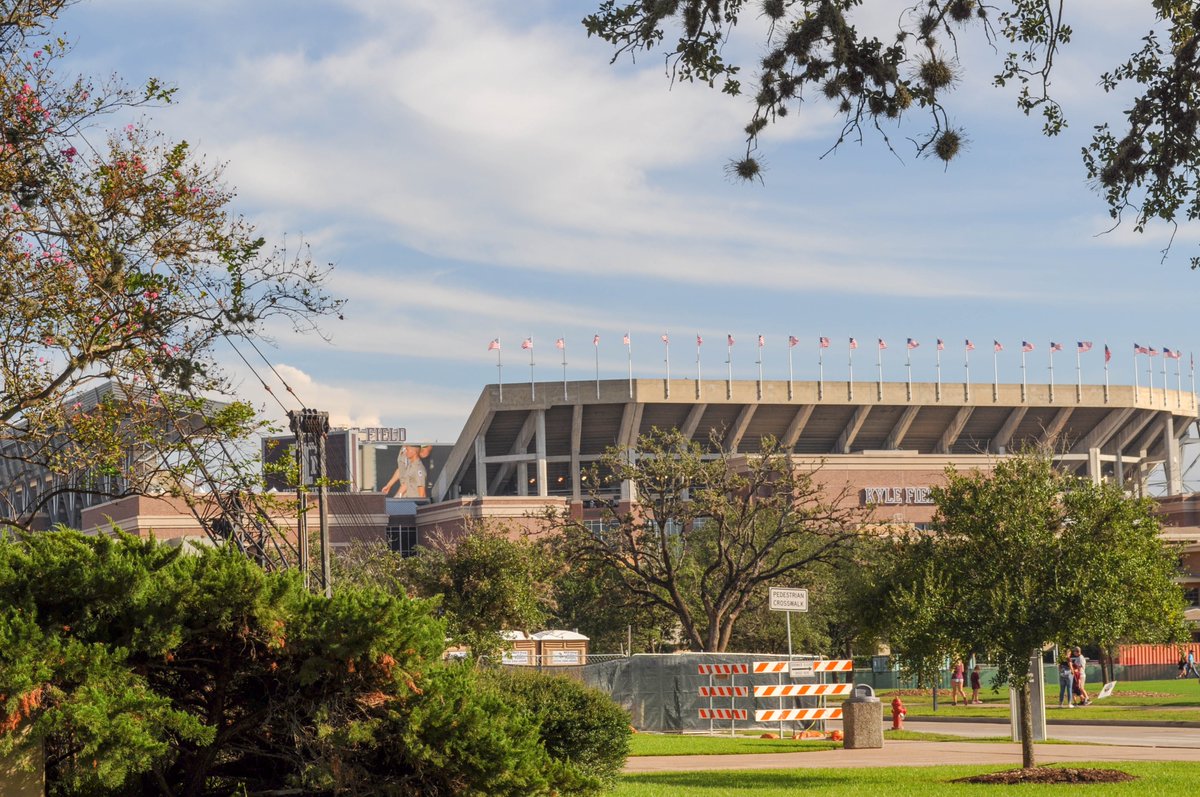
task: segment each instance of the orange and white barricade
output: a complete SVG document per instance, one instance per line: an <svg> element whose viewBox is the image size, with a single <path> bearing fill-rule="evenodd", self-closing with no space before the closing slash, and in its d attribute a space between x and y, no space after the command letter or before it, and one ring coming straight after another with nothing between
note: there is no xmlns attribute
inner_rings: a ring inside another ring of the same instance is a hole
<svg viewBox="0 0 1200 797"><path fill-rule="evenodd" d="M699 693L701 697L748 697L750 693L750 686L721 686L699 686Z"/></svg>
<svg viewBox="0 0 1200 797"><path fill-rule="evenodd" d="M834 719L840 719L843 713L841 708L809 708L805 709L771 709L755 711L755 721L760 722L810 721Z"/></svg>
<svg viewBox="0 0 1200 797"><path fill-rule="evenodd" d="M847 683L837 684L794 684L754 686L754 697L781 697L814 696L847 695L851 693L854 685Z"/></svg>
<svg viewBox="0 0 1200 797"><path fill-rule="evenodd" d="M699 712L701 719L744 720L748 719L748 710L744 709L737 709L713 708L709 709L701 708Z"/></svg>

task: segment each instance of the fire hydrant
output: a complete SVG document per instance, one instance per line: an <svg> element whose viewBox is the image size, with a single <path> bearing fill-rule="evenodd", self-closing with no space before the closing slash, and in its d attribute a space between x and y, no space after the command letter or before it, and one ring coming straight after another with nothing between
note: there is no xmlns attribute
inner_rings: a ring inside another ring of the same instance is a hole
<svg viewBox="0 0 1200 797"><path fill-rule="evenodd" d="M906 710L901 700L897 695L892 702L892 730L903 730L903 721L906 715Z"/></svg>

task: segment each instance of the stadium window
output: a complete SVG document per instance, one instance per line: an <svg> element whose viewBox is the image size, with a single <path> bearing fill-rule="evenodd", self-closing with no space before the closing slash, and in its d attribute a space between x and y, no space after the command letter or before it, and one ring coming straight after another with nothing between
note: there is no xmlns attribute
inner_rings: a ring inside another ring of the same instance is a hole
<svg viewBox="0 0 1200 797"><path fill-rule="evenodd" d="M386 541L390 550L398 552L405 557L414 556L417 543L417 530L415 526L391 526L386 529Z"/></svg>

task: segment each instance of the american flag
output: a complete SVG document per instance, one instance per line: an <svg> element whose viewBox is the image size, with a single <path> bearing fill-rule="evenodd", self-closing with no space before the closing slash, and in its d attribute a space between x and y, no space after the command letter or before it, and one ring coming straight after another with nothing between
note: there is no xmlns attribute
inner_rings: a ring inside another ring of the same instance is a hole
<svg viewBox="0 0 1200 797"><path fill-rule="evenodd" d="M939 352L944 350L944 341L939 338L936 341L936 348Z"/></svg>
<svg viewBox="0 0 1200 797"><path fill-rule="evenodd" d="M520 347L527 350L533 348L533 342L531 337L524 339Z"/></svg>
<svg viewBox="0 0 1200 797"><path fill-rule="evenodd" d="M727 346L731 347L736 343L732 335L728 333L727 338Z"/></svg>
<svg viewBox="0 0 1200 797"><path fill-rule="evenodd" d="M1003 351L1003 345L998 341L994 340L993 342L994 352L998 352Z"/></svg>
<svg viewBox="0 0 1200 797"><path fill-rule="evenodd" d="M1050 346L1050 352L1058 352L1062 351L1063 347L1062 343L1058 343L1051 341Z"/></svg>
<svg viewBox="0 0 1200 797"><path fill-rule="evenodd" d="M1135 342L1134 344L1134 349L1136 354L1143 354L1150 355L1150 349Z"/></svg>
<svg viewBox="0 0 1200 797"><path fill-rule="evenodd" d="M1034 350L1034 345L1027 341L1022 341L1021 352L1030 352Z"/></svg>
<svg viewBox="0 0 1200 797"><path fill-rule="evenodd" d="M1150 357L1154 357L1158 355L1158 350L1153 347L1149 347L1147 352Z"/></svg>
<svg viewBox="0 0 1200 797"><path fill-rule="evenodd" d="M623 334L623 345L630 346L631 341L628 333Z"/></svg>
<svg viewBox="0 0 1200 797"><path fill-rule="evenodd" d="M1084 353L1088 352L1092 349L1093 345L1091 341L1077 341L1077 353Z"/></svg>
<svg viewBox="0 0 1200 797"><path fill-rule="evenodd" d="M796 336L789 336L788 341L790 347L794 347L798 344L799 340Z"/></svg>
<svg viewBox="0 0 1200 797"><path fill-rule="evenodd" d="M702 336L698 333L696 336L696 343L697 347L699 347L703 344L703 340Z"/></svg>
<svg viewBox="0 0 1200 797"><path fill-rule="evenodd" d="M919 347L919 342L912 338L908 338L906 344L907 348L911 350L911 349L915 349Z"/></svg>
<svg viewBox="0 0 1200 797"><path fill-rule="evenodd" d="M856 339L850 336L849 341L849 349L854 350L858 348L858 344Z"/></svg>
<svg viewBox="0 0 1200 797"><path fill-rule="evenodd" d="M560 338L556 340L555 347L560 350L565 349L565 339L560 337Z"/></svg>
<svg viewBox="0 0 1200 797"><path fill-rule="evenodd" d="M595 334L593 340L593 344L594 346L598 346L600 341L600 336L597 334Z"/></svg>
<svg viewBox="0 0 1200 797"><path fill-rule="evenodd" d="M1176 360L1181 359L1181 352L1177 351L1170 350L1169 348L1163 347L1163 357Z"/></svg>
<svg viewBox="0 0 1200 797"><path fill-rule="evenodd" d="M975 350L975 344L971 340L967 339L965 341L965 349L967 352Z"/></svg>
<svg viewBox="0 0 1200 797"><path fill-rule="evenodd" d="M879 350L887 349L887 345L883 338L877 339L878 345Z"/></svg>
<svg viewBox="0 0 1200 797"><path fill-rule="evenodd" d="M1106 366L1111 361L1112 355L1111 351L1108 345L1106 343L1104 346L1104 359Z"/></svg>
<svg viewBox="0 0 1200 797"><path fill-rule="evenodd" d="M661 339L664 344L669 345L669 338L668 334L663 334L662 336L661 334Z"/></svg>
<svg viewBox="0 0 1200 797"><path fill-rule="evenodd" d="M490 351L499 351L501 348L500 342L498 338L491 341L488 345L487 350Z"/></svg>
<svg viewBox="0 0 1200 797"><path fill-rule="evenodd" d="M819 348L829 348L830 344L830 338L821 336L823 337L819 337Z"/></svg>
<svg viewBox="0 0 1200 797"><path fill-rule="evenodd" d="M758 335L757 342L758 347L762 347L765 345L764 336L762 335Z"/></svg>

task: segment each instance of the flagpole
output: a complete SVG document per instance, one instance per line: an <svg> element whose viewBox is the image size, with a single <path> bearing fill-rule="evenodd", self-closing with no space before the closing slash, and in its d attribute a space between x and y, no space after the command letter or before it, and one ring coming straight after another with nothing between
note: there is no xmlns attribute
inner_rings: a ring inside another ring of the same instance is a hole
<svg viewBox="0 0 1200 797"><path fill-rule="evenodd" d="M1052 341L1048 352L1049 368L1049 386L1048 394L1050 403L1053 403L1054 399L1054 384L1053 361L1054 346Z"/></svg>
<svg viewBox="0 0 1200 797"><path fill-rule="evenodd" d="M1105 340L1104 347L1104 369L1105 389L1104 393L1105 397L1105 403L1108 403L1109 399L1109 369L1110 351Z"/></svg>
<svg viewBox="0 0 1200 797"><path fill-rule="evenodd" d="M696 334L696 365L697 371L696 394L697 401L701 398L702 394L701 375L701 353L702 337L698 331Z"/></svg>
<svg viewBox="0 0 1200 797"><path fill-rule="evenodd" d="M631 338L627 332L624 337L624 342L627 347L628 369L628 394L629 398L633 399L632 368L632 357Z"/></svg>
<svg viewBox="0 0 1200 797"><path fill-rule="evenodd" d="M964 388L964 400L970 402L970 388L969 365L969 352L970 350L969 341L966 341L964 345L964 371L965 375Z"/></svg>
<svg viewBox="0 0 1200 797"><path fill-rule="evenodd" d="M823 348L819 342L818 354L819 358L818 364L819 368L818 389L818 398L819 400L823 399Z"/></svg>
<svg viewBox="0 0 1200 797"><path fill-rule="evenodd" d="M762 360L763 336L759 334L758 341L757 359L758 373L757 397L761 400L762 396L763 379Z"/></svg>
<svg viewBox="0 0 1200 797"><path fill-rule="evenodd" d="M1023 403L1026 401L1026 390L1027 386L1026 377L1026 353L1024 344L1022 344L1021 357L1022 386L1021 389L1021 399Z"/></svg>
<svg viewBox="0 0 1200 797"><path fill-rule="evenodd" d="M940 402L941 394L941 376L940 357L941 345L939 340L938 345L935 346L936 370L936 377L935 400Z"/></svg>
<svg viewBox="0 0 1200 797"><path fill-rule="evenodd" d="M503 383L502 374L501 347L497 339L496 338L497 343L496 347L497 355L498 380L499 396L499 400L502 404L503 398Z"/></svg>
<svg viewBox="0 0 1200 797"><path fill-rule="evenodd" d="M567 380L567 368L566 351L565 336L559 339L564 343L561 348L562 354L563 386L563 398L564 402L568 401Z"/></svg>
<svg viewBox="0 0 1200 797"><path fill-rule="evenodd" d="M599 334L595 335L593 340L595 357L595 376L596 398L600 399L599 372L599 355L598 351L599 341Z"/></svg>
<svg viewBox="0 0 1200 797"><path fill-rule="evenodd" d="M1194 353L1190 353L1189 356L1190 369L1191 387L1193 402L1193 410L1194 412L1197 405L1196 391L1195 374Z"/></svg>
<svg viewBox="0 0 1200 797"><path fill-rule="evenodd" d="M669 355L669 333L665 333L662 337L664 348L665 378L665 396L669 399L670 391L670 378Z"/></svg>
<svg viewBox="0 0 1200 797"><path fill-rule="evenodd" d="M530 344L529 348L530 356L531 391L531 400L536 400L534 377L534 350L531 337L529 338Z"/></svg>
<svg viewBox="0 0 1200 797"><path fill-rule="evenodd" d="M912 388L911 365L911 349L906 346L906 360L907 382L907 387L906 392L908 401L912 401Z"/></svg>
<svg viewBox="0 0 1200 797"><path fill-rule="evenodd" d="M1079 343L1075 343L1075 403L1078 403L1084 399L1084 367L1080 358Z"/></svg>
<svg viewBox="0 0 1200 797"><path fill-rule="evenodd" d="M853 400L853 368L852 363L853 353L855 346L849 344L848 351L848 400Z"/></svg>
<svg viewBox="0 0 1200 797"><path fill-rule="evenodd" d="M789 337L788 354L789 377L788 380L788 396L789 402L793 397L793 357L792 350L795 344L792 342L793 338Z"/></svg>
<svg viewBox="0 0 1200 797"><path fill-rule="evenodd" d="M883 382L882 367L882 339L877 340L877 368L878 372L877 395L878 400L882 400L882 386Z"/></svg>
<svg viewBox="0 0 1200 797"><path fill-rule="evenodd" d="M732 350L733 340L732 335L727 333L727 399L732 398Z"/></svg>
<svg viewBox="0 0 1200 797"><path fill-rule="evenodd" d="M998 350L994 341L993 351L994 371L993 394L993 400L994 402L998 401Z"/></svg>

